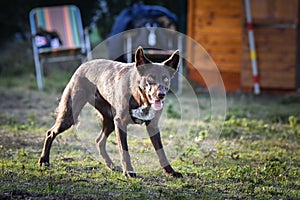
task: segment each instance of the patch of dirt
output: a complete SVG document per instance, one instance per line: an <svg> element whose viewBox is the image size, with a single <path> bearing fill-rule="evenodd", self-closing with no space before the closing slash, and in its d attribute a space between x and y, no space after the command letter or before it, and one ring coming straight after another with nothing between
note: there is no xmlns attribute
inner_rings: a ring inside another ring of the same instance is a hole
<svg viewBox="0 0 300 200"><path fill-rule="evenodd" d="M43 124L48 122L46 121L51 121L53 124L53 114L58 103L56 99L58 95L54 94L47 94L44 92L34 91L21 88L9 88L11 89L4 88L0 88L0 124L21 123L21 124L28 123L29 120L33 120L38 123L42 123Z"/></svg>

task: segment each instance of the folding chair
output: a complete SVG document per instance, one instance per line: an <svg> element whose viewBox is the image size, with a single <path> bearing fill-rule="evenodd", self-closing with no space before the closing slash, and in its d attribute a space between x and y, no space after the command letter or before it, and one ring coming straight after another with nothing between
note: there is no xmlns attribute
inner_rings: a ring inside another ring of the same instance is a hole
<svg viewBox="0 0 300 200"><path fill-rule="evenodd" d="M37 82L38 88L39 90L43 89L43 64L46 62L62 62L80 59L82 63L86 56L89 61L91 59L90 46L88 35L88 29L83 30L81 17L79 9L73 5L63 5L65 6L45 7L35 8L30 11L30 23L32 38L32 42L35 65Z"/></svg>

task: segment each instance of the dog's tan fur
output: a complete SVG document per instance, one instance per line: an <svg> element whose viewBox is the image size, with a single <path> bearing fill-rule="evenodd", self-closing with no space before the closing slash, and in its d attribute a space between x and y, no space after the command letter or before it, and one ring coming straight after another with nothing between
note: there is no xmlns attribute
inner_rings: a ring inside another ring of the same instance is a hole
<svg viewBox="0 0 300 200"><path fill-rule="evenodd" d="M85 63L77 69L63 92L57 111L57 116L56 121L52 128L47 132L42 153L38 163L41 165L49 165L49 160L51 145L56 136L75 124L81 110L86 103L93 105L100 112L103 128L96 140L100 155L110 169L121 169L114 165L106 151L106 142L109 135L115 130L117 137L123 172L126 176L135 177L136 175L131 164L130 159L127 142L127 125L130 123L145 123L152 143L159 158L159 161L166 174L176 177L182 177L181 173L174 171L167 159L161 142L160 133L158 126L158 122L162 112L161 108L167 91L170 85L170 80L177 70L179 59L178 51L174 52L169 59L162 63L153 63L145 57L142 48L138 48L135 55L136 59L135 63L126 64L108 60L99 59Z"/></svg>

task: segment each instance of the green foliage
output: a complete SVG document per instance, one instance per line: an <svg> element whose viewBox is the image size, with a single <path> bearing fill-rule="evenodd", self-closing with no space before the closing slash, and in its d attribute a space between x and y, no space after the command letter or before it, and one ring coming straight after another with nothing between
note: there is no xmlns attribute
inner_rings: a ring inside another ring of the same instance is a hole
<svg viewBox="0 0 300 200"><path fill-rule="evenodd" d="M34 72L33 54L32 52L31 43L29 42L10 42L2 46L3 50L0 54L1 55L0 64L0 74L1 78L4 77L10 78L13 76L23 76L26 74L27 76Z"/></svg>
<svg viewBox="0 0 300 200"><path fill-rule="evenodd" d="M291 127L294 128L296 127L298 122L298 118L294 116L289 116L288 120Z"/></svg>
<svg viewBox="0 0 300 200"><path fill-rule="evenodd" d="M172 103L174 102L171 102L167 104L166 113L167 111L167 116L170 118L179 119L181 118L181 114L175 109L174 110Z"/></svg>

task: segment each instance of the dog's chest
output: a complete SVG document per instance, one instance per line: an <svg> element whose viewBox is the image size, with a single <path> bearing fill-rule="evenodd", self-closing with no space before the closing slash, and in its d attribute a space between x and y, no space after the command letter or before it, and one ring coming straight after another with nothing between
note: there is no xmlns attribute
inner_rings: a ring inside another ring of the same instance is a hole
<svg viewBox="0 0 300 200"><path fill-rule="evenodd" d="M146 122L152 120L155 116L155 112L156 112L151 106L149 109L147 105L144 105L139 107L135 109L132 109L131 112L131 116L136 123L141 123Z"/></svg>

